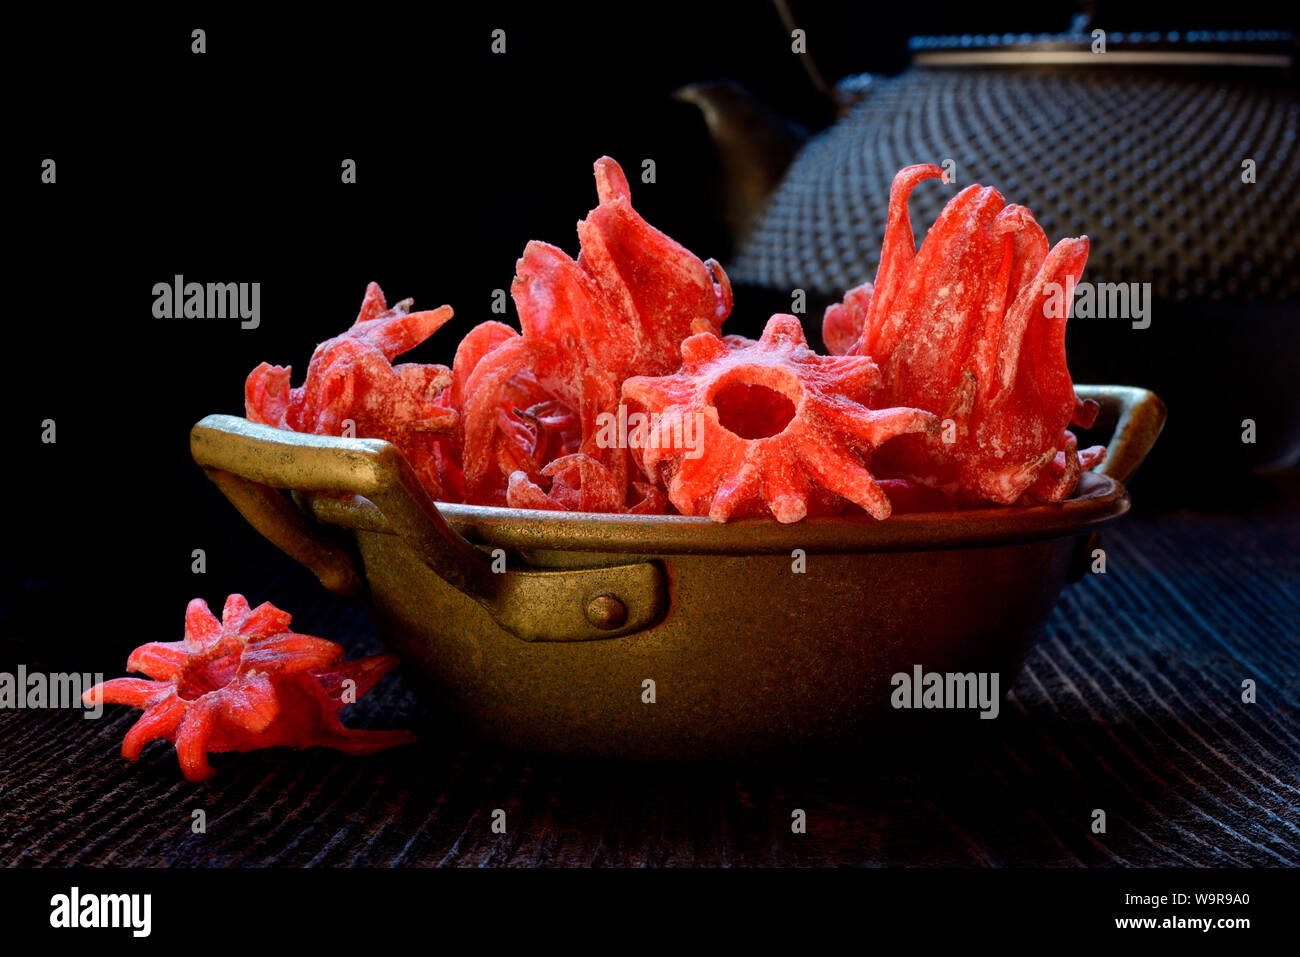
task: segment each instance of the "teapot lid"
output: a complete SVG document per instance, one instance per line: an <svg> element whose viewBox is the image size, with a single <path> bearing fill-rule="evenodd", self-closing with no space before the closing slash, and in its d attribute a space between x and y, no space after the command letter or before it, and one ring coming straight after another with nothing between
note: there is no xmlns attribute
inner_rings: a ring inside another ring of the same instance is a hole
<svg viewBox="0 0 1300 957"><path fill-rule="evenodd" d="M926 67L1099 65L1292 68L1296 41L1290 30L1109 31L1090 27L1086 16L1077 16L1068 31L1057 33L1020 33L917 36L909 40L913 66Z"/></svg>

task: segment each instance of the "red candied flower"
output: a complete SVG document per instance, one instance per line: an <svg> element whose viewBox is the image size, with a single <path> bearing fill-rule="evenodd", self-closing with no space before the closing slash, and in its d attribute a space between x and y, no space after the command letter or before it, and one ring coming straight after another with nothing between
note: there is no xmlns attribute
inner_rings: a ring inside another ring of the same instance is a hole
<svg viewBox="0 0 1300 957"><path fill-rule="evenodd" d="M1072 432L1065 431L1062 447L1048 463L1022 497L1024 504L1036 504L1061 501L1072 494L1077 486L1082 472L1092 468L1105 460L1105 447L1095 446L1079 452L1077 439Z"/></svg>
<svg viewBox="0 0 1300 957"><path fill-rule="evenodd" d="M321 745L361 756L416 740L408 730L370 731L344 728L336 712L346 704L353 703L398 663L396 657L381 654L344 663L342 647L330 641L289 631L291 616L267 602L252 610L241 594L228 597L219 622L202 599L193 599L187 608L184 640L176 642L150 642L133 650L126 669L148 675L148 679L122 678L109 680L87 691L83 700L127 704L145 711L123 740L122 756L134 761L147 743L161 738L174 742L183 773L189 781L205 781L215 773L206 759L209 752L242 751L285 745L300 748Z"/></svg>
<svg viewBox="0 0 1300 957"><path fill-rule="evenodd" d="M645 221L632 207L629 184L617 162L604 156L594 164L599 203L578 226L581 251L576 261L551 244L530 241L517 264L512 293L521 319L522 337L498 339L493 348L477 356L463 393L463 453L466 499L477 503L585 511L647 511L661 504L661 496L645 485L629 481L625 450L596 443L599 416L617 410L620 383L630 375L663 375L677 368L681 340L698 331L718 332L732 305L731 289L722 268L713 260L703 261ZM543 407L551 421L542 425L532 407Z"/></svg>
<svg viewBox="0 0 1300 957"><path fill-rule="evenodd" d="M483 381L483 374L474 375L483 359L504 344L521 338L519 332L502 323L488 320L473 328L460 342L453 361L451 385L438 396L437 405L458 411L458 427L437 447L443 500L457 502L472 499L482 505L493 499L482 487L492 480L520 470L536 476L548 460L575 450L581 439L575 414L542 390L531 370L522 363L494 380L491 394L484 392L475 407L481 427L466 430L468 398ZM471 473L475 494L471 495L463 464L467 431L478 443L469 459L482 465L482 471Z"/></svg>
<svg viewBox="0 0 1300 957"><path fill-rule="evenodd" d="M917 406L952 422L937 435L909 437L892 444L875 460L882 474L915 479L962 500L1012 504L1031 491L1056 501L1072 493L1082 463L1067 427L1072 422L1087 427L1096 415L1096 405L1078 400L1066 364L1064 336L1068 313L1061 290L1072 290L1087 260L1088 237L1064 239L1049 251L1046 235L1025 206L1007 205L995 189L971 185L949 201L917 252L906 205L911 191L920 180L943 175L938 166L920 165L902 169L893 182L881 259L875 282L849 291L843 303L827 309L822 334L832 352L874 356L885 378L877 404ZM1052 479L1036 483L1058 456L1064 456ZM1094 465L1105 450L1095 446L1081 456Z"/></svg>
<svg viewBox="0 0 1300 957"><path fill-rule="evenodd" d="M626 486L625 456L608 454L595 443L597 418L603 410L617 406L618 383L609 375L585 366L576 354L559 350L545 339L517 335L486 354L466 381L467 400L463 409L463 461L467 501L477 504L510 504L507 489L511 475L521 474L532 482L543 481L542 470L556 458L581 453L621 492Z"/></svg>
<svg viewBox="0 0 1300 957"><path fill-rule="evenodd" d="M869 409L865 403L880 383L880 372L869 356L819 356L808 347L798 318L774 314L757 343L700 333L683 341L681 371L669 376L629 378L623 385L623 398L629 409L646 417L637 424L642 434L630 441L634 458L650 478L668 489L668 499L685 515L706 515L715 520L770 514L781 522L797 522L807 515L835 511L847 498L880 519L891 514L890 500L876 482L868 466L871 453L894 437L935 427L934 415L914 408Z"/></svg>
<svg viewBox="0 0 1300 957"><path fill-rule="evenodd" d="M346 421L352 420L354 436L385 439L401 449L426 487L436 497L441 491L438 463L445 460L444 437L456 428L457 412L436 399L452 383L451 371L442 365L406 363L394 366L392 360L424 341L453 316L449 305L432 311L410 312L409 298L388 308L379 285L370 283L356 322L345 332L315 347L303 386L291 389L291 368L261 364L248 376L245 387L246 416L252 421L300 432L333 435L344 434Z"/></svg>
<svg viewBox="0 0 1300 957"><path fill-rule="evenodd" d="M732 306L731 288L722 267L714 260L703 261L643 219L632 206L629 183L617 161L603 156L594 165L599 203L578 226L580 253L576 262L555 246L537 241L529 242L517 264L512 290L525 337L544 339L563 350L582 354L584 365L601 370L619 381L631 375L664 375L678 368L680 341L698 331L718 333Z"/></svg>
<svg viewBox="0 0 1300 957"><path fill-rule="evenodd" d="M906 478L880 478L877 483L889 497L894 515L924 512L953 511L959 507L950 497L938 490Z"/></svg>
<svg viewBox="0 0 1300 957"><path fill-rule="evenodd" d="M825 310L822 328L822 336L828 352L833 355L862 355L859 346L874 290L872 282L867 282L846 292L841 303L832 304Z"/></svg>

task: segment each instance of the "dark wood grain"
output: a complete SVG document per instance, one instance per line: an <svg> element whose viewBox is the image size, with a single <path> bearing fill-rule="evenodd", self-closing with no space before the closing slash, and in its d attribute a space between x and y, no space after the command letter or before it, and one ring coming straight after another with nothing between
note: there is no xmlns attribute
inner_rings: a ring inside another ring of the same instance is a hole
<svg viewBox="0 0 1300 957"><path fill-rule="evenodd" d="M648 768L522 756L490 749L449 732L392 677L356 708L348 723L373 727L414 726L422 743L363 760L319 750L218 756L216 780L197 787L182 780L170 745L154 744L135 765L121 760L116 750L135 713L115 707L98 723L67 712L0 712L0 861L8 865L319 866L746 866L897 865L1047 866L1300 865L1300 522L1295 511L1274 509L1242 516L1181 513L1126 521L1106 538L1108 572L1068 587L996 722L973 721L968 730L923 744L907 742L776 766ZM364 636L349 643L353 655L378 650L364 609L297 584L286 592L281 581L264 595L295 611L298 628L332 637ZM791 834L790 813L797 807L808 812L808 834ZM489 828L494 807L507 810L508 833L495 836ZM190 833L190 812L207 809L207 834ZM1258 703L1240 702L1245 677L1258 682ZM1093 808L1107 811L1107 834L1089 828ZM122 654L136 642L122 634Z"/></svg>

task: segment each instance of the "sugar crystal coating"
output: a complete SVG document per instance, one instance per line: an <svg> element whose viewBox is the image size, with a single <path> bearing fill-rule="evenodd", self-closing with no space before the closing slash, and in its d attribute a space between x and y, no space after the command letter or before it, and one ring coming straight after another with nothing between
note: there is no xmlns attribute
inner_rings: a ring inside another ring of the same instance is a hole
<svg viewBox="0 0 1300 957"><path fill-rule="evenodd" d="M279 746L325 746L359 756L416 740L408 730L376 731L349 729L342 724L336 712L364 694L398 662L391 654L344 661L344 649L334 642L289 631L291 616L267 602L251 610L243 595L231 594L218 621L201 598L192 600L187 608L183 641L145 643L131 652L126 670L146 674L146 679L117 678L99 684L84 693L83 700L132 705L145 711L123 740L122 755L130 761L138 758L145 745L160 738L173 742L182 771L190 781L205 781L216 773L206 758L212 752L246 751Z"/></svg>

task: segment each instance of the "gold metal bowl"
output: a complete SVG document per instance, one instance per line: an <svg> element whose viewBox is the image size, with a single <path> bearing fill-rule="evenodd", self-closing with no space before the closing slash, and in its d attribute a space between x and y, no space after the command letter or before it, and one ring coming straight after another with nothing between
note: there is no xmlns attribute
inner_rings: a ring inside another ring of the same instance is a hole
<svg viewBox="0 0 1300 957"><path fill-rule="evenodd" d="M1153 444L1165 420L1164 406L1153 393L1136 387L1076 386L1077 393L1102 403L1099 427L1114 427L1105 465L1085 475L1072 499L1051 505L900 515L881 522L865 516L813 519L785 526L767 518L717 524L705 518L564 513L433 503L398 450L384 441L298 434L223 415L207 416L191 430L192 456L255 528L341 595L367 593L382 634L425 692L490 740L539 752L652 760L722 759L777 753L861 736L888 710L892 676L918 666L937 672L997 672L1007 690L1066 581L1084 574L1098 529L1128 511L1124 484Z"/></svg>

